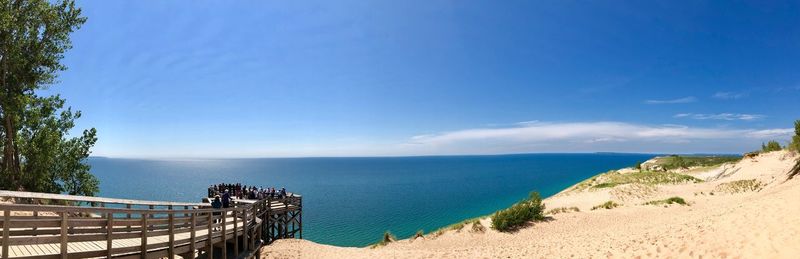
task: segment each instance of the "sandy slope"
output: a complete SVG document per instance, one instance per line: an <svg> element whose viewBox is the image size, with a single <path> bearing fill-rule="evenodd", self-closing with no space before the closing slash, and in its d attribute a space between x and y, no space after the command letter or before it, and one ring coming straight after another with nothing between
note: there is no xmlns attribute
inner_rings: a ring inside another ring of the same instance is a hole
<svg viewBox="0 0 800 259"><path fill-rule="evenodd" d="M425 239L401 240L379 248L346 248L322 245L302 240L280 240L262 249L262 257L271 258L548 258L633 258L637 257L698 258L800 258L800 179L786 180L786 174L798 156L784 152L775 152L712 169L686 172L708 181L702 183L673 185L661 185L654 188L645 186L625 185L593 191L566 191L544 201L549 208L577 206L582 211L553 215L550 221L537 223L514 233L504 233L488 230L484 233L472 233L469 226L460 231L450 231L438 237L429 236ZM731 194L717 192L711 195L717 185L728 181L756 179L767 185L760 191ZM670 205L666 206L640 205L646 201L666 198L678 195L690 202L691 206ZM611 199L624 205L616 209L591 211L590 207ZM483 225L489 226L489 219L483 219Z"/></svg>

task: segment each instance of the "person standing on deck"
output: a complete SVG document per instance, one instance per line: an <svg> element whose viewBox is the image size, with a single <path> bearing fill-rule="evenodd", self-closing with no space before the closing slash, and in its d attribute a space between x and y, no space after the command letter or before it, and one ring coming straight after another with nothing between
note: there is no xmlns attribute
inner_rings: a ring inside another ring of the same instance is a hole
<svg viewBox="0 0 800 259"><path fill-rule="evenodd" d="M226 189L223 194L222 199L222 207L225 208L229 208L230 206L231 198L230 193L228 189Z"/></svg>
<svg viewBox="0 0 800 259"><path fill-rule="evenodd" d="M222 203L219 195L215 195L214 199L211 203L212 208L215 209L219 209L222 207ZM213 214L214 216L221 215L221 213L219 212L214 212ZM219 220L215 219L214 218L214 222L215 224L219 222ZM216 228L213 229L216 230Z"/></svg>

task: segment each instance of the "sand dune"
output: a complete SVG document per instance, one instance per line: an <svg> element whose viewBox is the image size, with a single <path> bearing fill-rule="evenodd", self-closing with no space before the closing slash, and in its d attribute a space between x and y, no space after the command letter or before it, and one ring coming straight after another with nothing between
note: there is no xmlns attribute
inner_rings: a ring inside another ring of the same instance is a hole
<svg viewBox="0 0 800 259"><path fill-rule="evenodd" d="M303 240L280 240L262 249L262 257L273 258L637 258L800 258L800 179L786 180L786 174L798 158L795 154L781 151L744 159L740 162L702 170L691 170L686 172L706 182L653 186L629 184L595 190L568 190L545 200L547 208L578 207L580 212L558 213L545 222L539 222L513 233L502 233L489 229L484 233L472 233L469 226L460 231L453 230L436 237L429 235L424 239L402 240L377 248L344 248L318 244ZM754 180L762 184L758 191L723 191L728 184L739 180ZM662 199L673 196L683 197L691 205L642 205L647 201ZM613 209L590 210L592 206L612 199L623 206ZM483 219L483 226L490 226L489 219Z"/></svg>

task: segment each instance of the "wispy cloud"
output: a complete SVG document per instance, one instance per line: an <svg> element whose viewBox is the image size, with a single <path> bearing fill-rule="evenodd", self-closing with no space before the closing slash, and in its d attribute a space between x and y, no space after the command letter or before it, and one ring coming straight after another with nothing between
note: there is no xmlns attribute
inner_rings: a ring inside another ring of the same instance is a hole
<svg viewBox="0 0 800 259"><path fill-rule="evenodd" d="M718 92L711 96L717 99L728 99L726 100L734 99L738 99L743 98L747 96L747 94L743 92Z"/></svg>
<svg viewBox="0 0 800 259"><path fill-rule="evenodd" d="M674 104L689 103L696 102L697 98L693 96L687 96L689 97L677 98L679 99L659 100L645 100L644 103L649 104Z"/></svg>
<svg viewBox="0 0 800 259"><path fill-rule="evenodd" d="M588 151L606 150L629 152L643 151L654 152L665 152L671 150L680 150L694 152L712 151L709 147L717 151L733 152L755 148L759 142L768 139L785 139L794 131L789 128L765 129L742 129L694 127L675 125L648 125L619 122L581 122L557 123L537 122L502 128L479 128L413 136L407 143L420 153L478 153Z"/></svg>
<svg viewBox="0 0 800 259"><path fill-rule="evenodd" d="M736 120L749 121L757 120L766 117L766 116L758 114L746 114L730 113L708 114L681 113L673 116L676 118L689 118L699 120L725 120L732 121Z"/></svg>

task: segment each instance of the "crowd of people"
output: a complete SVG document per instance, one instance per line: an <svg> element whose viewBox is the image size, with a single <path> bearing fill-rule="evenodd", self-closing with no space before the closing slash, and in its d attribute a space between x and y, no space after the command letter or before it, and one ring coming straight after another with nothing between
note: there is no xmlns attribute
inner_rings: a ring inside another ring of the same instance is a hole
<svg viewBox="0 0 800 259"><path fill-rule="evenodd" d="M285 188L278 189L271 187L266 188L253 186L247 186L240 183L232 184L221 183L219 184L211 185L208 189L208 198L214 198L215 203L218 199L222 208L229 208L232 199L240 199L259 200L267 198L282 198L288 196Z"/></svg>

